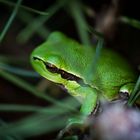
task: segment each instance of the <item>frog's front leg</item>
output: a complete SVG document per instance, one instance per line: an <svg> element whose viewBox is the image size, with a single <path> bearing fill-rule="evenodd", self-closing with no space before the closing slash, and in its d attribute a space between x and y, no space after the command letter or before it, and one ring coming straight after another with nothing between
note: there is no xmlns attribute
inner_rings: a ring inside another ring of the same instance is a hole
<svg viewBox="0 0 140 140"><path fill-rule="evenodd" d="M98 95L97 90L92 88L87 87L85 88L86 92L86 95L83 101L80 111L82 114L82 115L87 116L91 114L91 112L93 112L96 107L97 103Z"/></svg>
<svg viewBox="0 0 140 140"><path fill-rule="evenodd" d="M77 95L81 95L83 98L83 99L80 111L81 113L81 115L79 117L71 118L68 120L68 123L66 127L62 130L60 132L58 136L59 139L61 139L66 132L70 132L68 131L74 127L76 128L79 127L80 127L81 131L83 127L84 129L84 126L82 126L87 118L87 116L91 114L91 112L93 112L96 107L98 95L97 92L97 90L89 87L80 87L76 89L76 91Z"/></svg>
<svg viewBox="0 0 140 140"><path fill-rule="evenodd" d="M70 119L68 125L79 124L83 124L88 115L92 114L90 113L93 112L96 107L97 103L98 93L96 92L99 92L95 89L90 87L80 87L76 89L77 96L78 95L82 97L82 103L80 111L81 115L79 118L74 118Z"/></svg>

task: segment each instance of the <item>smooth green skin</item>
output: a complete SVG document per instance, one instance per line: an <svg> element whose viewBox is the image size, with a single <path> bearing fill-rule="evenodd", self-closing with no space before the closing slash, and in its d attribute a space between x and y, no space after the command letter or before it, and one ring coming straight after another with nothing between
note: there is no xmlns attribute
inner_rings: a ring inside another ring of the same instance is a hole
<svg viewBox="0 0 140 140"><path fill-rule="evenodd" d="M75 97L80 101L82 105L80 110L83 115L88 115L95 109L98 99L102 99L100 98L103 97L109 101L117 99L119 95L119 92L127 92L130 94L133 89L136 79L135 74L127 62L120 56L116 53L110 50L106 49L102 49L101 54L97 63L95 73L87 73L91 68L94 56L95 56L95 47L85 47L80 44L74 40L67 37L63 34L59 32L53 32L48 38L48 40L35 49L32 53L31 58L31 62L36 71L42 75L42 76L51 81L64 85L70 94ZM83 86L74 81L72 81L62 78L60 74L54 73L49 72L46 68L43 62L48 62L56 66L56 67L81 78L87 86ZM41 60L34 60L33 57L39 58Z"/></svg>

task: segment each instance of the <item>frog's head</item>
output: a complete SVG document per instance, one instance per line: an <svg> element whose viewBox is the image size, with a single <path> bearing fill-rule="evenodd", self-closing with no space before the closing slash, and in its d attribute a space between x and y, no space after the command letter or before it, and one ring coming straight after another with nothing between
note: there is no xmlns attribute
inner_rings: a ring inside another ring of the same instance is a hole
<svg viewBox="0 0 140 140"><path fill-rule="evenodd" d="M42 44L33 51L31 57L31 62L35 70L41 75L47 79L54 82L55 83L63 84L63 85L72 90L75 88L79 87L80 84L82 80L77 76L71 73L70 70L69 66L68 66L66 58L70 58L68 57L63 57L70 54L70 51L64 47L64 40L68 39L66 38L64 38L64 36L58 32L56 32L50 36L46 42Z"/></svg>
<svg viewBox="0 0 140 140"><path fill-rule="evenodd" d="M37 49L32 53L31 62L34 68L39 74L47 79L48 79L56 83L61 83L62 81L61 74L60 76L59 72L60 74L59 69L58 67L63 63L58 63L61 62L61 58L60 58L55 55L48 57L50 56L45 57L41 56L44 54L41 55L40 53L40 55L36 54L36 50L37 51L39 50Z"/></svg>

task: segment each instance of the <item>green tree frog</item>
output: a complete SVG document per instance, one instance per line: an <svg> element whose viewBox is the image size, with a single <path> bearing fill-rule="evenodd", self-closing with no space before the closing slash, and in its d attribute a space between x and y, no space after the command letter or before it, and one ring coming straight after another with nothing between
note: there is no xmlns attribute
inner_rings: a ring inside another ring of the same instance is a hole
<svg viewBox="0 0 140 140"><path fill-rule="evenodd" d="M81 108L80 110L82 114L86 116L90 114L95 109L98 99L99 101L102 97L109 101L117 99L119 97L119 93L127 93L131 94L135 84L136 78L135 74L127 62L121 56L114 52L106 48L102 48L101 55L99 58L97 63L96 70L93 74L91 72L90 75L91 79L87 78L87 72L91 67L95 53L95 47L85 47L81 44L74 40L66 36L60 32L54 32L48 37L47 41L42 44L33 51L31 55L31 62L35 70L41 75L47 79L55 83L62 84L72 96L76 97L81 103Z"/></svg>

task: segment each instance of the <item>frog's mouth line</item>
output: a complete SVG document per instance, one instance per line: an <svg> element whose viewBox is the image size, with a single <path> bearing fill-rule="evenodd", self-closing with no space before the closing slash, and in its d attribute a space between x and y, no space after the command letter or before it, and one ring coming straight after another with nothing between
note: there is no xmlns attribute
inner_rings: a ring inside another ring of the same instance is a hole
<svg viewBox="0 0 140 140"><path fill-rule="evenodd" d="M54 65L50 63L46 62L43 60L37 57L33 57L33 60L37 61L36 60L43 62L43 63L48 71L52 73L56 73L61 75L62 78L67 80L74 81L75 81L79 84L83 86L88 86L88 85L84 83L83 79L77 76L67 72L63 70L58 68Z"/></svg>

